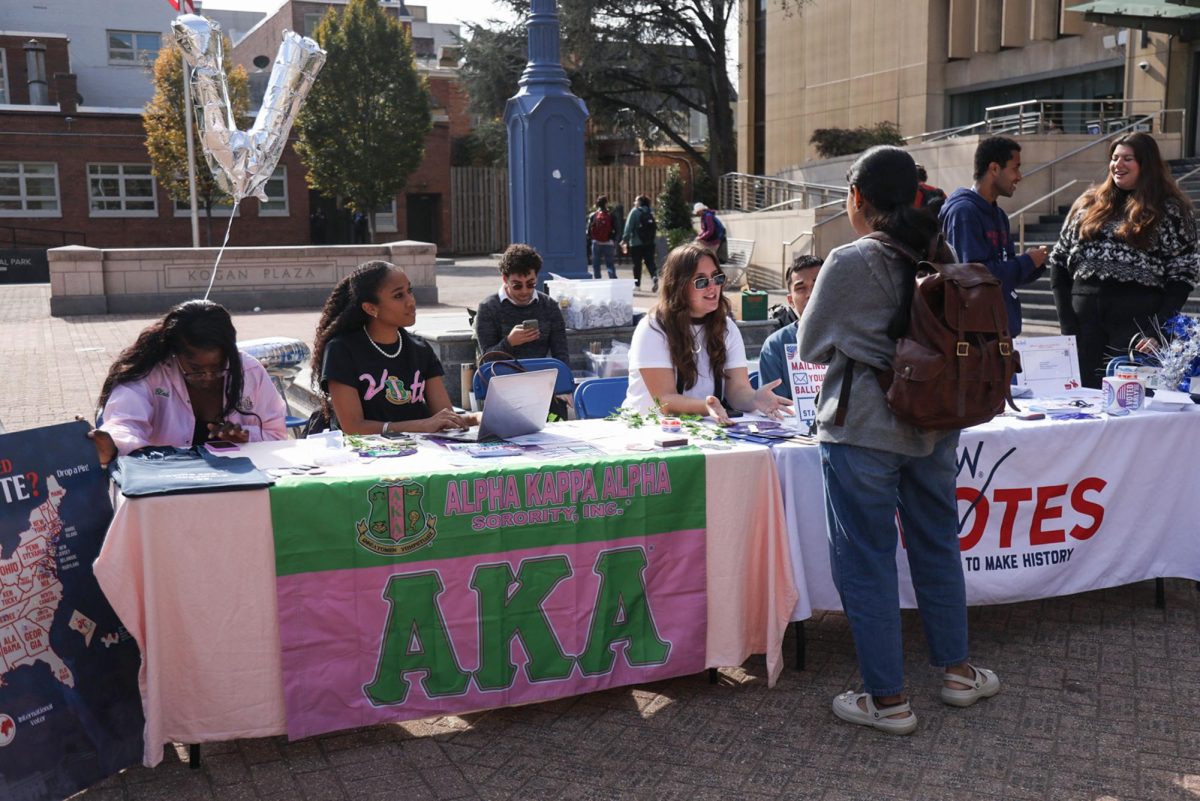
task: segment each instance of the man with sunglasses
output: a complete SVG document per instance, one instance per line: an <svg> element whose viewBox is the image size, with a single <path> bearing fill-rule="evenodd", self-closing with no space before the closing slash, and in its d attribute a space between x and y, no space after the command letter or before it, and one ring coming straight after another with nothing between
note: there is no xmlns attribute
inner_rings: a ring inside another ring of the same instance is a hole
<svg viewBox="0 0 1200 801"><path fill-rule="evenodd" d="M506 249L498 266L502 282L498 292L489 296L480 304L475 319L475 331L479 354L500 351L519 359L551 356L569 365L569 352L562 313L558 305L546 294L537 290L542 259L535 249L525 244L513 244Z"/></svg>

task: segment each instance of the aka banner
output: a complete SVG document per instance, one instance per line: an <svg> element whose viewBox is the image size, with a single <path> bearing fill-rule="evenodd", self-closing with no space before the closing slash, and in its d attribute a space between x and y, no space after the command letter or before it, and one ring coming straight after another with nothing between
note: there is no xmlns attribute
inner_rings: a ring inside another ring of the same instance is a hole
<svg viewBox="0 0 1200 801"><path fill-rule="evenodd" d="M333 730L539 701L703 671L706 645L705 462L702 453L680 452L613 461L514 467L453 475L408 475L376 479L282 480L270 490L276 555L278 608L288 735L294 739Z"/></svg>
<svg viewBox="0 0 1200 801"><path fill-rule="evenodd" d="M112 516L107 476L101 469L85 423L71 423L0 436L0 797L9 801L57 801L141 760L143 719L137 681L139 651L102 594L91 570Z"/></svg>

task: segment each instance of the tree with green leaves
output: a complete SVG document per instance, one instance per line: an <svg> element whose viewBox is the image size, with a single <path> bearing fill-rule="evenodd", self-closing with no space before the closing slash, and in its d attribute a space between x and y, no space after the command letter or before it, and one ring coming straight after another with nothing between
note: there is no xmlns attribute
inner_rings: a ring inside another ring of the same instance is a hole
<svg viewBox="0 0 1200 801"><path fill-rule="evenodd" d="M657 201L657 213L660 224L668 239L668 245L672 248L694 237L695 233L691 220L691 213L684 195L684 187L679 167L672 165L668 170L668 175Z"/></svg>
<svg viewBox="0 0 1200 801"><path fill-rule="evenodd" d="M295 123L298 136L297 150L308 171L309 185L328 197L341 197L352 211L365 213L374 239L374 213L404 189L408 178L422 163L426 137L432 127L431 101L424 81L417 71L409 36L396 18L388 15L376 0L351 0L342 13L331 7L314 32L314 38L327 52L327 60Z"/></svg>
<svg viewBox="0 0 1200 801"><path fill-rule="evenodd" d="M729 0L558 0L564 65L574 93L586 102L596 128L635 136L652 144L668 140L711 174L718 177L736 169L736 137L733 104L735 96L727 55L730 27L737 5ZM517 81L526 62L524 20L509 26L494 22L470 26L471 38L464 42L463 78L475 112L489 118L501 115L506 99L516 93ZM707 144L698 146L689 135L689 115L695 110L708 120ZM529 14L530 0L499 0L523 18ZM799 10L809 0L778 0L786 11Z"/></svg>
<svg viewBox="0 0 1200 801"><path fill-rule="evenodd" d="M183 99L183 60L180 50L172 42L161 49L155 62L153 74L154 94L144 111L143 122L146 133L146 144L154 176L175 201L189 202L186 129ZM205 211L207 245L213 245L212 208L217 205L232 205L233 199L221 190L209 167L201 144L199 127L194 113L193 118L193 144L197 201ZM231 106L239 127L247 127L249 104L248 76L241 66L233 67L229 59L231 45L225 37L223 65L227 81Z"/></svg>

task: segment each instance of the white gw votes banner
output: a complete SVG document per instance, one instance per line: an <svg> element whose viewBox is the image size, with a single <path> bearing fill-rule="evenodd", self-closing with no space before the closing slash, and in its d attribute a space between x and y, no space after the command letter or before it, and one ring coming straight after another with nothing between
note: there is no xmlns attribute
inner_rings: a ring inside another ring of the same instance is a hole
<svg viewBox="0 0 1200 801"><path fill-rule="evenodd" d="M1058 596L1161 577L1200 578L1200 489L1196 487L1194 459L1200 444L1200 415L1192 412L1141 413L1128 417L1097 420L1017 422L1007 417L962 433L959 446L957 488L960 544L969 605L993 604ZM842 608L830 576L819 463L815 448L788 447L777 451L801 600L792 619L804 619L812 610ZM897 550L903 606L916 606L904 549Z"/></svg>

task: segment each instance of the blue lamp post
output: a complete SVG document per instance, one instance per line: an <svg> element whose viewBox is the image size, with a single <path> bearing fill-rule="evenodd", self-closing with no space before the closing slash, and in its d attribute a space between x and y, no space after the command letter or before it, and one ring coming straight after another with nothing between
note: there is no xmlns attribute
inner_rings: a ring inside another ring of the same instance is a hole
<svg viewBox="0 0 1200 801"><path fill-rule="evenodd" d="M532 0L528 29L528 61L516 95L508 100L505 112L508 140L510 240L534 246L543 257L544 271L572 278L586 278L590 274L585 249L585 189L584 124L589 115L584 102L572 93L560 59L559 30L555 0Z"/></svg>

